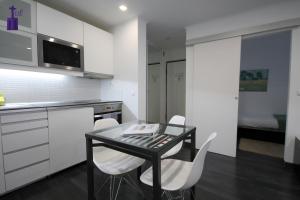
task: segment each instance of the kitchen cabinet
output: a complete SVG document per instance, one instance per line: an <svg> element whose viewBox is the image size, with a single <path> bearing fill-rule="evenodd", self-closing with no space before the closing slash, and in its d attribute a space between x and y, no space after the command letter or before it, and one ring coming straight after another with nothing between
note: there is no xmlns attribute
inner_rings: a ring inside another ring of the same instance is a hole
<svg viewBox="0 0 300 200"><path fill-rule="evenodd" d="M48 109L49 131L50 155L50 172L54 173L86 160L85 133L92 130L94 122L93 119L93 108L87 107L81 108L61 108L54 110Z"/></svg>
<svg viewBox="0 0 300 200"><path fill-rule="evenodd" d="M79 45L83 45L83 22L70 16L51 8L39 3L37 3L37 32L41 34L49 36L70 42L72 42Z"/></svg>
<svg viewBox="0 0 300 200"><path fill-rule="evenodd" d="M37 39L35 34L19 31L7 31L5 27L0 27L0 63L5 63L10 64L30 66L37 66Z"/></svg>
<svg viewBox="0 0 300 200"><path fill-rule="evenodd" d="M85 57L84 64L85 62L84 69L85 73L113 76L113 70L113 35L110 33L102 30L89 24L84 23L84 59Z"/></svg>
<svg viewBox="0 0 300 200"><path fill-rule="evenodd" d="M0 26L7 27L7 17L11 17L11 12L10 7L13 6L16 8L15 13L17 14L18 22L18 30L34 33L36 33L36 1L30 0L1 0L0 3Z"/></svg>
<svg viewBox="0 0 300 200"><path fill-rule="evenodd" d="M0 140L2 145L0 149L0 193L12 190L24 185L45 177L49 174L49 143L48 118L47 111L44 107L40 109L26 109L22 110L0 111Z"/></svg>

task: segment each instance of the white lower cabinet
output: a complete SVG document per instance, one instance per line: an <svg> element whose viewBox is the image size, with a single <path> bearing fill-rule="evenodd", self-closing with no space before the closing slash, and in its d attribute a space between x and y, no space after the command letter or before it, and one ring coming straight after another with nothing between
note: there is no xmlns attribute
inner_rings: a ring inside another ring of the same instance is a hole
<svg viewBox="0 0 300 200"><path fill-rule="evenodd" d="M85 107L71 108L64 108L48 110L46 108L40 109L23 110L0 112L0 195L23 186L54 173L86 160L86 156L85 133L92 130L94 123L93 118L94 112L93 108Z"/></svg>
<svg viewBox="0 0 300 200"><path fill-rule="evenodd" d="M70 109L48 110L49 130L50 158L50 173L54 173L86 160L86 156L85 133L91 131L93 128L93 115L94 113L93 108L68 108Z"/></svg>
<svg viewBox="0 0 300 200"><path fill-rule="evenodd" d="M49 160L29 166L16 171L10 172L12 173L7 173L5 176L6 190L9 191L11 190L22 186L37 180L48 175L49 171Z"/></svg>
<svg viewBox="0 0 300 200"><path fill-rule="evenodd" d="M45 109L30 109L6 111L0 112L0 139L2 146L0 149L0 157L1 155L0 164L0 192L2 193L7 192L42 178L49 175L49 147L47 110Z"/></svg>

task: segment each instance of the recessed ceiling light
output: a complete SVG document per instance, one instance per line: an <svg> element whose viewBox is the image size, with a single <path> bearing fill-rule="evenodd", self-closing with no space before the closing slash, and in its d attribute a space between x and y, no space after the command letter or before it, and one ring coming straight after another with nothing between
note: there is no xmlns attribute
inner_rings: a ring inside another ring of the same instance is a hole
<svg viewBox="0 0 300 200"><path fill-rule="evenodd" d="M54 42L56 40L53 38L49 38L50 43L51 42Z"/></svg>
<svg viewBox="0 0 300 200"><path fill-rule="evenodd" d="M127 11L127 6L125 5L121 5L120 4L119 9L124 12Z"/></svg>
<svg viewBox="0 0 300 200"><path fill-rule="evenodd" d="M30 50L31 50L31 47L28 47L25 49Z"/></svg>

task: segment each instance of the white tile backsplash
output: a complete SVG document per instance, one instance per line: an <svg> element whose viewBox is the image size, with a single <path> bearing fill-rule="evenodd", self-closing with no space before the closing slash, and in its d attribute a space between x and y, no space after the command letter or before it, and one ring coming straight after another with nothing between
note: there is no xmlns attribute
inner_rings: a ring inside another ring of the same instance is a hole
<svg viewBox="0 0 300 200"><path fill-rule="evenodd" d="M62 75L46 73L41 73L21 71L0 69L0 93L3 93L6 98L6 103L29 102L52 101L70 101L79 100L96 99L100 99L100 80L80 78L81 77L74 77Z"/></svg>

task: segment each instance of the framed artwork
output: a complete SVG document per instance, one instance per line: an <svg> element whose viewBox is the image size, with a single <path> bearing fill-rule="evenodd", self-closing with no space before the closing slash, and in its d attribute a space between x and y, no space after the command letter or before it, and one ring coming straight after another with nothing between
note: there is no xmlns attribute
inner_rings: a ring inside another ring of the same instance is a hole
<svg viewBox="0 0 300 200"><path fill-rule="evenodd" d="M246 91L244 92L250 91L265 92L267 91L268 83L268 78L269 70L267 69L260 69L258 70L242 70L240 74L240 91Z"/></svg>

